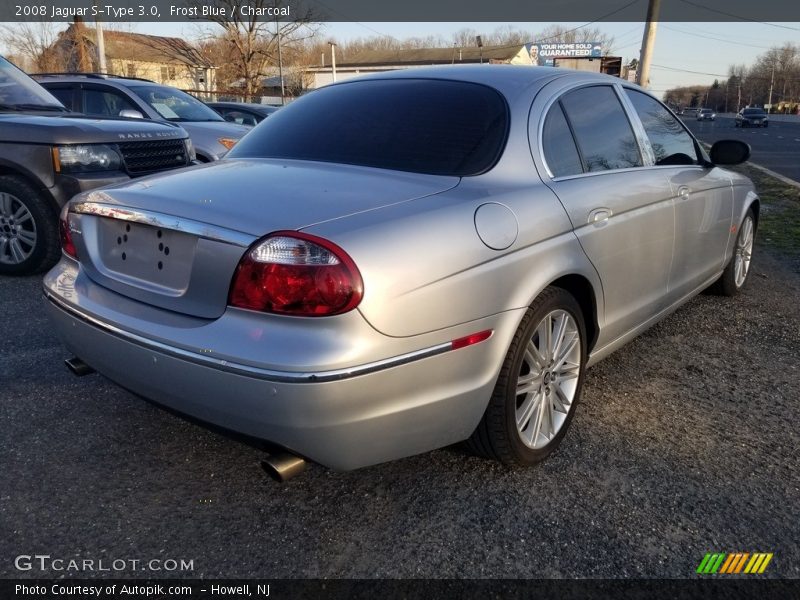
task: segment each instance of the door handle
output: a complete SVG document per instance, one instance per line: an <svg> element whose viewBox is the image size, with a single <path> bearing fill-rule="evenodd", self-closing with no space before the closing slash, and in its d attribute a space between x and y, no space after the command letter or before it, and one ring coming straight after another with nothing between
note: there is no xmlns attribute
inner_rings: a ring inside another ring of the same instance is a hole
<svg viewBox="0 0 800 600"><path fill-rule="evenodd" d="M605 208L598 208L593 210L589 214L588 219L588 223L591 224L599 225L606 222L611 217L612 213L611 209Z"/></svg>
<svg viewBox="0 0 800 600"><path fill-rule="evenodd" d="M687 187L686 186L683 186L679 187L678 192L679 196L684 200L688 200L689 199L691 190Z"/></svg>

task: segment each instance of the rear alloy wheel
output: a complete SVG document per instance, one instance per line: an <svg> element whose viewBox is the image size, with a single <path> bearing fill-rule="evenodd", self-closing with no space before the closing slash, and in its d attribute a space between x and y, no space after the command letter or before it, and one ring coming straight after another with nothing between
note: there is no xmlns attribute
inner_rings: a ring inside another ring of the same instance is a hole
<svg viewBox="0 0 800 600"><path fill-rule="evenodd" d="M22 275L36 272L47 268L56 262L60 251L57 230L57 216L45 203L40 193L24 180L11 176L1 176L0 181L0 275Z"/></svg>
<svg viewBox="0 0 800 600"><path fill-rule="evenodd" d="M547 288L534 302L523 319L509 349L491 400L482 420L467 444L478 454L509 464L530 465L542 460L556 448L564 436L574 414L583 380L586 360L586 337L583 315L575 299L565 290L558 288Z"/></svg>
<svg viewBox="0 0 800 600"><path fill-rule="evenodd" d="M714 293L725 296L734 296L743 288L749 275L753 251L756 228L753 210L749 208L739 228L733 255L720 278L709 289Z"/></svg>

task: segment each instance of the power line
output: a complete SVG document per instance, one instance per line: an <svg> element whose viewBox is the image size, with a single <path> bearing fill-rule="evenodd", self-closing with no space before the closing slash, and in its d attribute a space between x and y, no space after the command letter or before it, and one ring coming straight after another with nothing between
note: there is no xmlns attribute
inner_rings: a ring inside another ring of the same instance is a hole
<svg viewBox="0 0 800 600"><path fill-rule="evenodd" d="M723 75L716 73L701 72L683 69L676 68L653 64L652 67L671 71L688 73L693 74L706 75L718 77L728 77L728 75Z"/></svg>
<svg viewBox="0 0 800 600"><path fill-rule="evenodd" d="M798 28L761 21L720 10L711 8L698 3L693 2L690 0L679 0L687 4L712 12L724 15L738 20L758 23L774 27L792 30L796 31L800 31Z"/></svg>
<svg viewBox="0 0 800 600"><path fill-rule="evenodd" d="M661 25L666 29L684 34L706 39L717 41L730 44L734 44L738 46L744 46L761 49L771 49L771 47L761 46L743 43L743 42L734 41L686 31L666 25Z"/></svg>
<svg viewBox="0 0 800 600"><path fill-rule="evenodd" d="M720 77L727 79L734 78L738 78L740 76L728 74L725 75L716 73L702 72L676 68L653 64L652 66L655 68L677 72ZM750 75L746 75L740 78L745 81L750 80L765 80L763 81L771 80L771 77ZM800 81L800 78L786 78L785 81L792 82ZM780 79L780 81L784 81L784 79Z"/></svg>
<svg viewBox="0 0 800 600"><path fill-rule="evenodd" d="M775 39L765 39L761 37L743 36L737 32L736 37L738 39L746 40L753 43L772 43ZM696 27L688 23L680 23L681 27L689 30L693 33L699 33L704 35L708 33L707 30ZM721 35L719 34L713 34L716 35Z"/></svg>

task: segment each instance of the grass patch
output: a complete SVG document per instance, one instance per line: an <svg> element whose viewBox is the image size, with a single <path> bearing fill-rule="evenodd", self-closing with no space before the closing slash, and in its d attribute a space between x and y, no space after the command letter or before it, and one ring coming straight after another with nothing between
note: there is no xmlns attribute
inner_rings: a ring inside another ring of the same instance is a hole
<svg viewBox="0 0 800 600"><path fill-rule="evenodd" d="M800 258L800 189L786 184L746 163L728 168L748 176L752 180L761 201L761 206L757 242L765 247L774 249L795 259Z"/></svg>

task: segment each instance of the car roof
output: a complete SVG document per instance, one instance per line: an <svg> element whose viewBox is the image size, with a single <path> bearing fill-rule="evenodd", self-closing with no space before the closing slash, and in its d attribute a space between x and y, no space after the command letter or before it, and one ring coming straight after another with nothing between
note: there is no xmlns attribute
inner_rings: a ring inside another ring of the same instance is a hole
<svg viewBox="0 0 800 600"><path fill-rule="evenodd" d="M39 83L44 84L51 82L81 82L102 83L125 87L132 85L143 86L156 86L175 87L145 79L89 73L84 74L80 73L45 73L32 75Z"/></svg>

